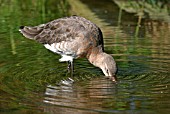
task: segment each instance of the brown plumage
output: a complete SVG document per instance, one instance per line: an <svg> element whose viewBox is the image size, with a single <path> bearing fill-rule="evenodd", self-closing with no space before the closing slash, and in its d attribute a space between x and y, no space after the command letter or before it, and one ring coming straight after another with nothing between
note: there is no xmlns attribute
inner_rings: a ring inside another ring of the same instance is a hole
<svg viewBox="0 0 170 114"><path fill-rule="evenodd" d="M115 77L117 69L116 64L113 58L109 55L105 53L104 54L104 49L103 38L102 33L99 27L98 27L93 23L86 19L82 17L74 16L70 16L72 17L66 17L54 20L45 24L43 24L36 26L32 27L28 26L21 26L20 28L20 32L27 38L34 40L42 44L48 49L55 53L61 54L62 58L58 61L69 61L71 64L71 68L73 72L73 59L79 58L81 57L85 57L94 65L102 69L102 70L105 75L111 77L115 82L116 78Z"/></svg>

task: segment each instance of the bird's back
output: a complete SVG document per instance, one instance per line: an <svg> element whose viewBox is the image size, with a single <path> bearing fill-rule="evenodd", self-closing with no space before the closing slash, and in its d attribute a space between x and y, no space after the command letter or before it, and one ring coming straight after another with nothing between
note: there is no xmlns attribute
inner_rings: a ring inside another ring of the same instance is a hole
<svg viewBox="0 0 170 114"><path fill-rule="evenodd" d="M26 26L22 26L20 30L22 34L26 37L30 39L33 39L40 43L45 44L43 45L53 46L54 50L57 49L55 50L59 52L55 52L57 53L62 54L68 54L73 55L78 57L83 56L85 56L87 52L90 48L99 46L100 44L103 48L103 39L101 30L93 23L88 20L84 19L86 18L76 16L72 16L70 17L66 17L54 20L45 24L43 24L36 26L32 27Z"/></svg>

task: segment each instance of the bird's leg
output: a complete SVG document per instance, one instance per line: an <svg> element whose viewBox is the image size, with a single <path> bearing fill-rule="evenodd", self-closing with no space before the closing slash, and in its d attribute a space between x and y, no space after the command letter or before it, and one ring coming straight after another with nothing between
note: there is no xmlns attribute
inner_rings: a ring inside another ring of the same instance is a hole
<svg viewBox="0 0 170 114"><path fill-rule="evenodd" d="M69 61L67 61L68 67L67 65L68 73L70 73L71 69L71 62Z"/></svg>
<svg viewBox="0 0 170 114"><path fill-rule="evenodd" d="M71 76L73 79L73 74L74 68L73 61L70 61L71 65Z"/></svg>
<svg viewBox="0 0 170 114"><path fill-rule="evenodd" d="M70 73L71 77L73 77L73 73L74 69L73 61L68 61L67 64L68 62L67 70L68 68L68 73Z"/></svg>

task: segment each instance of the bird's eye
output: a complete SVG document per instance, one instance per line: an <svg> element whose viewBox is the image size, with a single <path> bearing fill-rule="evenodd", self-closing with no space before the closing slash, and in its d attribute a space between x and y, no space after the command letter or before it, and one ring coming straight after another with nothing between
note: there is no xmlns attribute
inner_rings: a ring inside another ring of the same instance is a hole
<svg viewBox="0 0 170 114"><path fill-rule="evenodd" d="M109 70L107 68L106 70L107 74L109 74Z"/></svg>

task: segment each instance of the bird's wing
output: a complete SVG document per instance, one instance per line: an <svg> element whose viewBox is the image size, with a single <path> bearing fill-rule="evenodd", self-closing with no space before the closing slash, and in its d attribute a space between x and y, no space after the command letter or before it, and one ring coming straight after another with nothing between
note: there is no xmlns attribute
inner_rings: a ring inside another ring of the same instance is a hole
<svg viewBox="0 0 170 114"><path fill-rule="evenodd" d="M33 27L26 26L21 28L20 30L22 34L26 37L30 39L33 39L39 42L39 43L46 44L58 43L58 42L70 40L76 37L80 32L84 30L84 27L80 24L75 22L75 21L63 19L59 19L52 21L46 24L43 24Z"/></svg>
<svg viewBox="0 0 170 114"><path fill-rule="evenodd" d="M79 46L80 42L85 43L83 42L87 42L94 46L94 47L100 45L103 47L103 39L101 30L94 24L84 18L75 16L71 16L73 17L69 17L57 19L48 23L39 25L34 27L30 27L26 26L24 27L22 26L20 30L23 35L28 38L33 39L39 42L39 43L46 44L61 43L59 42L65 41L69 42L70 46L72 44Z"/></svg>

